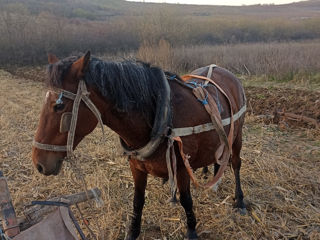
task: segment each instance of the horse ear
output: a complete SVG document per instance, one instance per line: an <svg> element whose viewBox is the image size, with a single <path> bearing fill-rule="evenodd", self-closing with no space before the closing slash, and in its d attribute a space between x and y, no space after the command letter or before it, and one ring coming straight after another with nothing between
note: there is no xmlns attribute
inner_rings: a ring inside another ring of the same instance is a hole
<svg viewBox="0 0 320 240"><path fill-rule="evenodd" d="M49 64L53 64L59 61L59 59L54 55L50 53L48 53L48 60Z"/></svg>
<svg viewBox="0 0 320 240"><path fill-rule="evenodd" d="M73 63L73 66L79 76L83 76L83 75L87 69L90 61L90 55L91 55L90 51L86 51L88 52L83 56L78 59L78 60Z"/></svg>
<svg viewBox="0 0 320 240"><path fill-rule="evenodd" d="M89 49L84 56L82 72L84 73L86 71L89 64L90 60L91 53Z"/></svg>

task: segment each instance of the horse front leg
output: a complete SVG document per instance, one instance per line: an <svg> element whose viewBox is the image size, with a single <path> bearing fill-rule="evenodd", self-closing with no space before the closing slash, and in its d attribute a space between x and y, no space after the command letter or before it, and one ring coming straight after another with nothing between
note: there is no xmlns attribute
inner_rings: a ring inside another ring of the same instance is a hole
<svg viewBox="0 0 320 240"><path fill-rule="evenodd" d="M184 169L183 169L177 172L177 183L180 194L180 202L185 211L187 219L187 239L190 240L194 240L198 239L198 238L195 227L196 227L196 219L193 210L193 204L192 197L190 191L190 179L188 174L186 170Z"/></svg>
<svg viewBox="0 0 320 240"><path fill-rule="evenodd" d="M235 190L235 202L234 207L239 209L241 215L245 215L247 211L246 212L246 207L244 203L243 198L244 198L242 188L241 190L240 176L241 160L240 155L242 144L242 139L241 134L239 134L234 143L232 161L232 167L234 171L236 187Z"/></svg>
<svg viewBox="0 0 320 240"><path fill-rule="evenodd" d="M131 170L134 180L135 189L134 193L133 210L133 214L129 228L127 235L126 240L133 240L137 239L140 233L141 225L141 219L145 198L145 191L147 183L147 173L141 171L137 169L132 161L130 161L130 166Z"/></svg>

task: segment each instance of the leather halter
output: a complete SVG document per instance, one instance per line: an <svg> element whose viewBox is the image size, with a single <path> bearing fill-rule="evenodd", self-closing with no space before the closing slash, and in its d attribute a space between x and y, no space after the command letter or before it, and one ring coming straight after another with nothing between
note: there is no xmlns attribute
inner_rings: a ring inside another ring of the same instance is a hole
<svg viewBox="0 0 320 240"><path fill-rule="evenodd" d="M90 94L87 90L86 85L83 79L80 79L78 87L77 94L61 89L60 97L61 96L65 97L74 101L72 112L71 124L68 132L67 145L58 145L46 144L38 142L34 139L33 146L39 149L48 151L61 152L67 152L67 157L71 157L73 154L73 149L75 133L77 123L78 113L79 107L82 100L89 109L90 109L97 119L101 127L104 136L104 130L100 112L91 100L90 101L89 94Z"/></svg>

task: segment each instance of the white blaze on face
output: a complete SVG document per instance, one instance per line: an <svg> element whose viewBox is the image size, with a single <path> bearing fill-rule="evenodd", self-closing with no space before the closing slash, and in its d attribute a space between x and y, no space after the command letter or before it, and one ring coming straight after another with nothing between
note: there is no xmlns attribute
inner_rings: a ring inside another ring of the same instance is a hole
<svg viewBox="0 0 320 240"><path fill-rule="evenodd" d="M47 103L52 93L55 93L53 92L49 90L49 92L48 90L45 96L45 103Z"/></svg>
<svg viewBox="0 0 320 240"><path fill-rule="evenodd" d="M45 96L45 102L46 104L50 96L50 91L47 91L46 95Z"/></svg>

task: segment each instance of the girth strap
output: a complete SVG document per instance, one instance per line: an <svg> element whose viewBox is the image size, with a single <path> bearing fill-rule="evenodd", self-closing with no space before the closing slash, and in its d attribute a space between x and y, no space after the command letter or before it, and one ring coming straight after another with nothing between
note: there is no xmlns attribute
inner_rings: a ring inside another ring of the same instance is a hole
<svg viewBox="0 0 320 240"><path fill-rule="evenodd" d="M181 137L190 135L194 134L198 134L204 132L215 130L215 125L211 122L209 123L207 123L191 127L187 127L177 128L172 129L171 136L174 137L180 136ZM233 115L233 121L235 121L239 119L244 113L246 110L246 105L244 105L238 112ZM222 125L225 126L229 125L231 120L230 118L225 118L227 119L222 119Z"/></svg>

